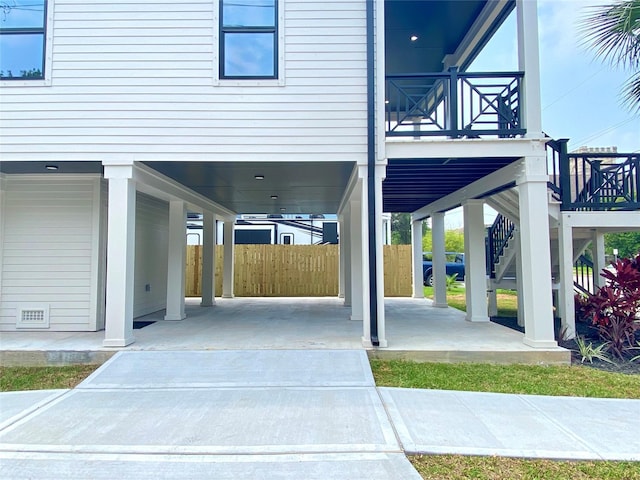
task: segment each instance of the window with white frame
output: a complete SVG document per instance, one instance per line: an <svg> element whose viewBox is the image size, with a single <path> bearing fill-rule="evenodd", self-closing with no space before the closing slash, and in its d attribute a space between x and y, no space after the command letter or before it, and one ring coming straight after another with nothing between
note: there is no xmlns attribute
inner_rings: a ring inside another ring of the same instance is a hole
<svg viewBox="0 0 640 480"><path fill-rule="evenodd" d="M0 0L0 80L43 80L45 69L47 0Z"/></svg>
<svg viewBox="0 0 640 480"><path fill-rule="evenodd" d="M224 79L278 79L278 23L277 0L220 0L220 53L219 78Z"/></svg>

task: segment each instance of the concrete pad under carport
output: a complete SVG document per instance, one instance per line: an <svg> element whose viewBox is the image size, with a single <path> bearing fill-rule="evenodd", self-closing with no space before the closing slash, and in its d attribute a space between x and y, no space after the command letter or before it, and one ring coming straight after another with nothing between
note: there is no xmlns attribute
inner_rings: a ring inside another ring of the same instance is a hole
<svg viewBox="0 0 640 480"><path fill-rule="evenodd" d="M350 309L344 306L342 299L332 297L241 298L217 299L214 307L199 307L199 298L188 298L186 308L187 318L181 321L163 321L163 310L136 320L156 322L134 332L136 343L121 349L110 349L102 346L104 332L1 332L0 363L4 365L17 364L54 364L77 359L106 358L118 350L324 349L362 349L362 322L349 320ZM570 364L570 351L560 348L533 348L523 344L523 334L491 322L476 323L466 322L464 313L452 308L434 308L430 299L386 298L385 303L388 348L369 350L372 356L386 358L403 358L419 361L457 361L474 362Z"/></svg>

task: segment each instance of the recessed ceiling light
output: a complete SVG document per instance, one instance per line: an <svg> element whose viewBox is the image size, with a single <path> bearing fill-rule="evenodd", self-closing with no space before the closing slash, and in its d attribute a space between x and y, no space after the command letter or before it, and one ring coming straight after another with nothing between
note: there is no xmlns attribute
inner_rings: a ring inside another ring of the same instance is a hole
<svg viewBox="0 0 640 480"><path fill-rule="evenodd" d="M278 199L278 196L276 195L271 195L271 199Z"/></svg>
<svg viewBox="0 0 640 480"><path fill-rule="evenodd" d="M59 167L57 165L53 165L49 164L51 165L45 165L45 169L53 171L58 170Z"/></svg>
<svg viewBox="0 0 640 480"><path fill-rule="evenodd" d="M389 104L391 102L389 100L385 100L385 104Z"/></svg>
<svg viewBox="0 0 640 480"><path fill-rule="evenodd" d="M282 212L286 211L286 208L282 207L283 208L280 208L281 213Z"/></svg>
<svg viewBox="0 0 640 480"><path fill-rule="evenodd" d="M265 176L264 178L264 175L255 175L254 179L255 178L257 180L264 180Z"/></svg>
<svg viewBox="0 0 640 480"><path fill-rule="evenodd" d="M417 41L419 37L416 35L411 35L410 38L411 41L413 42Z"/></svg>

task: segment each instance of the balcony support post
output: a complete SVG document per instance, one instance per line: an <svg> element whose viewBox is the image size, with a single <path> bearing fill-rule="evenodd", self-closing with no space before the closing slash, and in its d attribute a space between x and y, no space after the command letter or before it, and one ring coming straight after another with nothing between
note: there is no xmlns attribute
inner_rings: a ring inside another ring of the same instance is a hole
<svg viewBox="0 0 640 480"><path fill-rule="evenodd" d="M540 72L537 0L517 0L516 4L517 14L518 58L519 70L525 72L525 76L522 82L522 92L520 92L521 117L527 138L543 138L542 127L542 117L540 83Z"/></svg>

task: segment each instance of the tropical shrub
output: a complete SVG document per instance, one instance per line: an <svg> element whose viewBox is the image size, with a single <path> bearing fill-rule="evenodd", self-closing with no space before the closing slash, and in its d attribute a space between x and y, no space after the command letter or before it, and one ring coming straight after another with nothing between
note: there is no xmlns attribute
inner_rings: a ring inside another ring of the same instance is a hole
<svg viewBox="0 0 640 480"><path fill-rule="evenodd" d="M638 315L640 311L640 254L636 257L621 259L613 264L613 271L605 269L601 274L607 281L606 285L601 288L594 294L589 295L582 310L597 328L601 339L609 345L609 350L616 356L621 359L634 348L636 340L635 335L640 326Z"/></svg>

